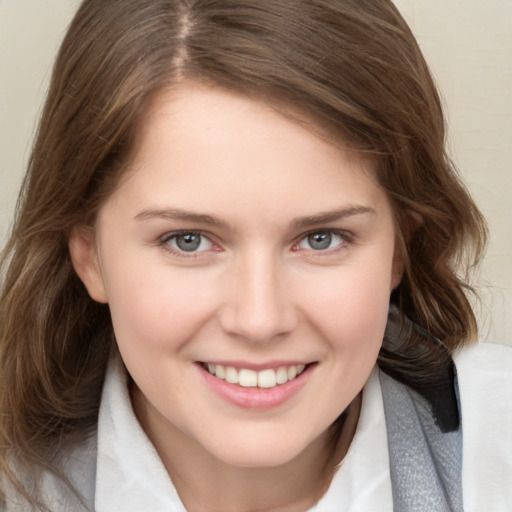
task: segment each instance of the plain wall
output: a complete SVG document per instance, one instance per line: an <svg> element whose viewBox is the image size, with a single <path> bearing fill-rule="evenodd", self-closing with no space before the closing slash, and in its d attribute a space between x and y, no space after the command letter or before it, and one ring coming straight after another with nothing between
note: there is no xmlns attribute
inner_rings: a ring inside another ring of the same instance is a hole
<svg viewBox="0 0 512 512"><path fill-rule="evenodd" d="M450 150L470 190L490 223L491 241L478 285L483 300L480 315L482 340L512 345L512 230L510 219L512 212L512 9L512 0L395 0L415 33L437 80L445 101L450 130L449 135ZM78 0L0 0L0 246L5 242L41 105L45 94L54 56L67 25L78 5Z"/></svg>

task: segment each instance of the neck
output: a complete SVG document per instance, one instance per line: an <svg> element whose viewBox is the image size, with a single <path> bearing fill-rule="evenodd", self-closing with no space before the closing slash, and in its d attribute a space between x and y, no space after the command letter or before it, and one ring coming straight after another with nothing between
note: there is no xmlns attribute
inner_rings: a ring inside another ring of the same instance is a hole
<svg viewBox="0 0 512 512"><path fill-rule="evenodd" d="M339 423L323 433L295 458L280 466L260 468L243 468L228 464L216 458L179 430L165 424L165 432L161 431L155 423L146 420L150 413L145 402L137 399L137 391L134 395L134 406L139 420L160 456L186 509L191 512L298 512L307 510L317 503L329 486L339 463L347 452L355 432L359 415L361 400L359 395L348 407Z"/></svg>

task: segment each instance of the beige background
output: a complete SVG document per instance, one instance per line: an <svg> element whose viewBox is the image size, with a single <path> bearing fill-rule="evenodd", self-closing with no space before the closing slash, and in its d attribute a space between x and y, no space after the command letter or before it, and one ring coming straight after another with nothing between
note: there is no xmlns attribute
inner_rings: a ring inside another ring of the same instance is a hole
<svg viewBox="0 0 512 512"><path fill-rule="evenodd" d="M417 36L441 88L446 103L450 129L450 149L471 191L490 222L492 238L479 283L483 304L479 315L483 340L512 345L512 230L510 219L512 212L512 72L512 0L395 0ZM0 0L0 246L5 242L17 192L28 155L36 121L46 89L53 58L66 27L78 4L78 0Z"/></svg>

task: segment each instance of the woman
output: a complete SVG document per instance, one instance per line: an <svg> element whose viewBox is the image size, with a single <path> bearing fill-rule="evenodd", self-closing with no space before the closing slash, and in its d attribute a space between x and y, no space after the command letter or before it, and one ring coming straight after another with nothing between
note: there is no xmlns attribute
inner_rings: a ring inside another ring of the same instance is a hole
<svg viewBox="0 0 512 512"><path fill-rule="evenodd" d="M471 289L462 272L477 262L485 245L486 225L445 154L443 117L436 88L411 32L390 1L274 1L85 0L80 7L62 45L22 193L16 223L2 260L7 272L1 300L2 386L2 467L6 509L89 510L288 511L317 510L480 510L492 498L495 510L504 510L512 498L504 482L511 447L492 445L510 426L503 420L511 357L509 349L476 348L457 355L458 381L452 355L476 337L476 321L467 296ZM493 440L483 437L482 416L493 424ZM481 449L493 462L487 465L473 463ZM490 392L489 370L495 379Z"/></svg>

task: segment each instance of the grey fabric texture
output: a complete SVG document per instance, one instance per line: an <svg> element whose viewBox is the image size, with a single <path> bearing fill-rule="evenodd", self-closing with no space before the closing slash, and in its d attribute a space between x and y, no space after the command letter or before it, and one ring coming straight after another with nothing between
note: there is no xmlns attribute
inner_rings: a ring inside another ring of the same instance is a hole
<svg viewBox="0 0 512 512"><path fill-rule="evenodd" d="M395 512L463 512L462 473L462 426L452 432L443 433L437 423L431 407L427 400L414 391L380 371L380 376L387 429L394 508Z"/></svg>
<svg viewBox="0 0 512 512"><path fill-rule="evenodd" d="M418 394L381 371L380 376L387 429L393 497L393 508L395 512L463 512L461 479L462 467L462 427L453 432L443 433L436 423L434 415L428 402ZM85 504L80 504L64 485L48 473L43 479L44 501L50 510L82 511L93 510L96 457L96 438L92 437L85 447L78 447L68 454L65 473L83 497ZM0 510L17 512L32 511L31 507L15 494L8 494L7 503L0 505Z"/></svg>

